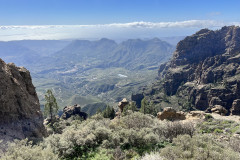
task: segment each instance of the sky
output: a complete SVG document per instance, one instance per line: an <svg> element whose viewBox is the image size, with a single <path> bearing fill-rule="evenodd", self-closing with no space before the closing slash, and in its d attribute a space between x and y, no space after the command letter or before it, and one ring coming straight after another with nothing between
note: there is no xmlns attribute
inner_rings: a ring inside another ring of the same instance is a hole
<svg viewBox="0 0 240 160"><path fill-rule="evenodd" d="M144 38L159 37L184 36L189 35L203 28L217 29L225 25L240 25L240 0L0 0L0 40L6 41L10 40L31 39L91 39L103 37L115 39L134 38Z"/></svg>

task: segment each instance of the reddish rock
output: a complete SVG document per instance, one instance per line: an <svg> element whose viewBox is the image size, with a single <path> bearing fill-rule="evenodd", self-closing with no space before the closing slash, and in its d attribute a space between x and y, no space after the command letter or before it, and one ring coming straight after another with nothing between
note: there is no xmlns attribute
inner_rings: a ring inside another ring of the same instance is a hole
<svg viewBox="0 0 240 160"><path fill-rule="evenodd" d="M185 120L186 118L186 116L184 112L176 112L176 110L174 110L174 109L170 107L165 107L167 108L164 108L163 112L159 112L157 115L158 119L162 120L166 120L164 119L172 121L177 120Z"/></svg>

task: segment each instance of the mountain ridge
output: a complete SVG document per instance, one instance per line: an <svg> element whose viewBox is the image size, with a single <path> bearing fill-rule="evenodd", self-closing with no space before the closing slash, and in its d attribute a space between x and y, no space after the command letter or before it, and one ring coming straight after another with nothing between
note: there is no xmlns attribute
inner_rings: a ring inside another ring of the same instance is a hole
<svg viewBox="0 0 240 160"><path fill-rule="evenodd" d="M235 106L239 100L240 96L239 91L240 84L238 77L240 76L239 67L240 62L238 57L240 57L240 28L236 26L230 26L228 27L224 27L218 30L214 31L206 29L201 30L195 34L187 37L178 43L177 47L170 62L161 65L158 72L159 76L159 81L149 88L146 88L144 93L148 100L154 102L160 108L171 105L180 110L193 110L191 109L205 110L209 112L218 104L227 110L229 114L240 114L239 110L240 106ZM169 101L167 103L163 101Z"/></svg>

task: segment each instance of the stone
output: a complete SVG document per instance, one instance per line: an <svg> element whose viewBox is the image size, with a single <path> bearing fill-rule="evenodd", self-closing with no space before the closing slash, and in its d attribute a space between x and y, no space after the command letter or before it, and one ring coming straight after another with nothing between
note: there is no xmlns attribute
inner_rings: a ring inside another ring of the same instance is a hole
<svg viewBox="0 0 240 160"><path fill-rule="evenodd" d="M118 103L118 106L120 110L120 112L123 112L125 106L129 104L129 100L128 102L126 98L122 98L124 99Z"/></svg>
<svg viewBox="0 0 240 160"><path fill-rule="evenodd" d="M174 109L171 107L168 107L164 108L163 112L158 112L157 116L158 118L158 119L162 120L166 120L164 119L172 121L179 120L185 120L186 118L186 116L184 112L178 112Z"/></svg>
<svg viewBox="0 0 240 160"><path fill-rule="evenodd" d="M230 109L231 115L240 115L240 99L235 99L237 100L234 100L232 104L232 108Z"/></svg>
<svg viewBox="0 0 240 160"><path fill-rule="evenodd" d="M72 116L77 115L84 119L85 120L86 120L88 116L87 113L83 112L81 112L81 106L77 104L76 104L72 106L68 106L64 107L62 116L60 117L63 119L67 119L71 117Z"/></svg>
<svg viewBox="0 0 240 160"><path fill-rule="evenodd" d="M29 71L23 67L16 67L13 63L7 64L2 60L0 58L0 138L4 141L11 141L15 139L23 139L27 138L32 139L41 138L46 135L46 131L43 124L43 116L41 111L38 97L34 85L33 87L31 76Z"/></svg>
<svg viewBox="0 0 240 160"><path fill-rule="evenodd" d="M219 105L215 105L211 110L211 112L219 114L223 116L225 116L228 112L223 106Z"/></svg>

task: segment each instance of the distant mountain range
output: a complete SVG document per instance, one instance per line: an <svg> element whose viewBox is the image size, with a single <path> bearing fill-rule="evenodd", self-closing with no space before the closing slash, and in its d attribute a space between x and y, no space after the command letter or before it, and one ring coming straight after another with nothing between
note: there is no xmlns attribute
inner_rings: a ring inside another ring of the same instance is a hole
<svg viewBox="0 0 240 160"><path fill-rule="evenodd" d="M128 97L141 86L151 83L157 75L157 70L159 65L167 61L172 55L174 47L168 43L157 38L148 40L132 39L127 40L120 43L119 44L112 40L104 38L96 41L80 40L68 41L46 40L33 40L2 42L0 42L0 57L7 62L13 62L18 65L27 67L31 72L34 84L37 88L38 95L42 104L44 103L43 95L47 89L52 89L56 96L60 105L69 105L79 101L77 99L85 99L85 104L100 103L101 101L106 102L114 102L119 100L124 97Z"/></svg>

